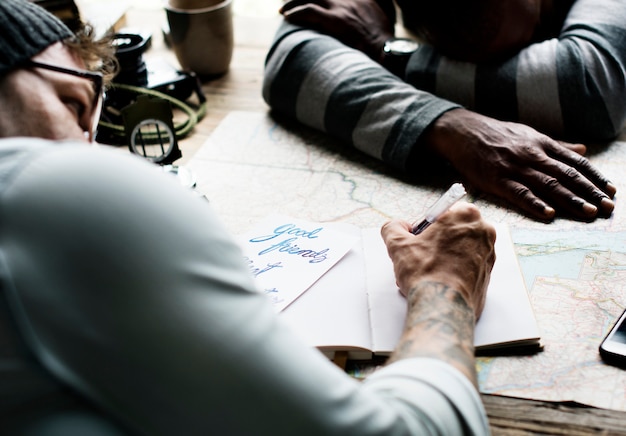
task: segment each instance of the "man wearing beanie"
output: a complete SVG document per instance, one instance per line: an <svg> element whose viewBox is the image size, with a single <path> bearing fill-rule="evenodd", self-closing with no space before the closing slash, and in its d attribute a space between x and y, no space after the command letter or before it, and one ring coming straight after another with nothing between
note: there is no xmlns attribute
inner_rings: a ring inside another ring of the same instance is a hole
<svg viewBox="0 0 626 436"><path fill-rule="evenodd" d="M416 238L407 222L393 221L381 229L401 290L408 300L407 328L388 364L362 382L355 381L284 328L267 299L255 286L239 250L209 204L144 159L87 144L93 137L101 98L102 78L99 70L109 61L97 61L103 49L84 34L74 35L52 16L25 0L0 0L0 138L0 201L0 435L71 435L346 434L485 434L490 432L476 386L473 341L474 322L481 313L494 256L495 229L483 221L476 207L460 203Z"/></svg>
<svg viewBox="0 0 626 436"><path fill-rule="evenodd" d="M35 136L53 139L81 139L94 136L93 125L98 119L102 93L103 78L101 72L84 71L100 69L106 77L110 77L114 63L112 47L93 41L90 27L82 27L75 36L62 22L42 8L28 1L0 1L0 76L4 77L5 86L0 90L3 101L12 101L13 105L0 106L0 137L23 136ZM48 66L69 68L71 72L55 72ZM56 79L51 83L48 78Z"/></svg>

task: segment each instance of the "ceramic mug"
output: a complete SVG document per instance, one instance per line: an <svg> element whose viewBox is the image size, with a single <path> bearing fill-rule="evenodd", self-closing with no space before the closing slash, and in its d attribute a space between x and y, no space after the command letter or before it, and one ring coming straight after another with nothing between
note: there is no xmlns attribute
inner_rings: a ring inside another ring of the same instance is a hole
<svg viewBox="0 0 626 436"><path fill-rule="evenodd" d="M170 0L165 6L169 29L169 42L183 70L192 71L201 77L219 76L228 71L233 52L234 40L232 13L232 0L225 0L215 3L216 0ZM206 3L211 1L215 4L201 8L187 9L173 7L172 4L187 5Z"/></svg>
<svg viewBox="0 0 626 436"><path fill-rule="evenodd" d="M222 0L168 0L169 6L175 9L202 9L208 7L214 6L224 1Z"/></svg>

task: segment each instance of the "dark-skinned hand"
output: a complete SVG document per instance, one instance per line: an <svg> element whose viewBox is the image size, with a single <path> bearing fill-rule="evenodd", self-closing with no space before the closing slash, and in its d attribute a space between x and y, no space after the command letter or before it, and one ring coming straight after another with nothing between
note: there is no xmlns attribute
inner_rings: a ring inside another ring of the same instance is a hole
<svg viewBox="0 0 626 436"><path fill-rule="evenodd" d="M333 37L346 45L361 51L377 62L381 62L382 49L386 40L394 36L395 10L392 0L291 0L285 2L279 11L289 23L309 28Z"/></svg>
<svg viewBox="0 0 626 436"><path fill-rule="evenodd" d="M474 187L481 191L501 197L536 219L549 222L558 214L589 222L598 217L609 217L614 208L613 197L617 189L583 156L587 148L581 144L572 144L554 140L528 126L516 123L499 121L464 109L455 109L444 114L430 126L419 142L448 161Z"/></svg>

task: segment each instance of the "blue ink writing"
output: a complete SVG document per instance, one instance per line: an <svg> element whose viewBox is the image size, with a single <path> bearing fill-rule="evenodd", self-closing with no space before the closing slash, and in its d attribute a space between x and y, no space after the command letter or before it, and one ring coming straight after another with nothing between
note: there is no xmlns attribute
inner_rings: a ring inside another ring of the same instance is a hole
<svg viewBox="0 0 626 436"><path fill-rule="evenodd" d="M318 252L313 250L303 249L292 243L298 240L297 236L277 243L259 252L258 255L260 256L276 250L282 252L293 255L297 255L306 258L311 258L308 263L319 263L325 261L327 258L328 247Z"/></svg>
<svg viewBox="0 0 626 436"><path fill-rule="evenodd" d="M274 288L270 288L272 289L265 289L265 293L270 299L271 303L275 306L283 303L285 300L284 298L280 297L278 289Z"/></svg>
<svg viewBox="0 0 626 436"><path fill-rule="evenodd" d="M267 272L275 268L282 268L282 262L270 263L266 264L266 266L262 268L256 267L253 260L246 256L245 255L244 259L248 265L250 271L254 277L257 277L263 273Z"/></svg>
<svg viewBox="0 0 626 436"><path fill-rule="evenodd" d="M280 262L275 262L277 263L269 264L269 263L263 268L251 268L251 271L254 277L257 277L263 273L267 272L275 268L282 268L282 263Z"/></svg>
<svg viewBox="0 0 626 436"><path fill-rule="evenodd" d="M273 234L258 237L250 239L250 242L256 243L257 242L264 242L282 235L286 235L312 239L318 238L317 234L321 232L324 229L320 227L310 231L305 230L297 227L293 224L284 224L274 229Z"/></svg>

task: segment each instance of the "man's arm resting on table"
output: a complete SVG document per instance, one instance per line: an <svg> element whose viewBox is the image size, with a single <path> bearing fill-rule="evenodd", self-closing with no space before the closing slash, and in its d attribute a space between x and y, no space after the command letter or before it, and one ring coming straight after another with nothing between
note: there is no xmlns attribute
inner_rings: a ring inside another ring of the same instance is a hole
<svg viewBox="0 0 626 436"><path fill-rule="evenodd" d="M398 169L404 170L417 139L434 120L446 111L460 106L410 86L362 53L346 46L334 38L284 22L278 31L266 61L263 89L263 98L273 110L313 128L327 133L352 145L357 149Z"/></svg>
<svg viewBox="0 0 626 436"><path fill-rule="evenodd" d="M585 150L584 146L559 143L533 129L519 124L507 123L462 109L456 104L410 86L358 51L345 46L332 37L284 23L279 31L266 63L263 97L274 110L349 143L362 152L402 170L415 171L411 162L423 162L426 148L449 162L476 188L505 199L534 218L550 222L558 211L580 219L591 220L598 216L609 216L614 208L610 200L616 189L584 159L576 154ZM570 189L565 189L561 181L566 181Z"/></svg>
<svg viewBox="0 0 626 436"><path fill-rule="evenodd" d="M485 115L504 120L524 123L544 133L573 141L605 141L614 138L622 129L626 116L626 81L626 49L623 36L626 31L626 3L619 0L577 0L572 7L558 36L531 44L515 55L500 61L480 63L463 62L445 57L429 46L422 46L412 57L407 68L406 82Z"/></svg>

